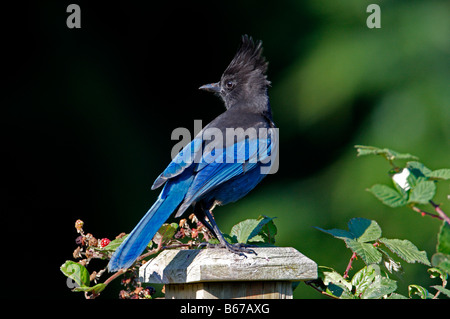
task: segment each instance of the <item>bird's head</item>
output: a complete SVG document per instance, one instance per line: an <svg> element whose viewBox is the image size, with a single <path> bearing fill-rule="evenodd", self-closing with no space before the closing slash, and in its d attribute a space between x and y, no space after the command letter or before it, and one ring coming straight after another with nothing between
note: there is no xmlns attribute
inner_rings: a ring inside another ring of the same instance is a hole
<svg viewBox="0 0 450 319"><path fill-rule="evenodd" d="M225 103L227 110L238 102L258 101L262 98L267 99L267 88L270 84L265 73L267 72L268 63L262 55L262 41L256 41L255 43L251 37L244 35L240 46L233 59L222 75L221 79L218 83L207 84L200 87L200 89L216 93L222 98Z"/></svg>

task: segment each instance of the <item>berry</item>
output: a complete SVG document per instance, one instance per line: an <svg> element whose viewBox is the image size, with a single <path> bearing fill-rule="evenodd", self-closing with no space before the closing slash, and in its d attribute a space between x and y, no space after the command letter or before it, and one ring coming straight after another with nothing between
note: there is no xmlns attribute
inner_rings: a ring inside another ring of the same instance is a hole
<svg viewBox="0 0 450 319"><path fill-rule="evenodd" d="M84 224L84 222L82 220L78 219L75 223L75 227L78 232L80 232L81 231Z"/></svg>
<svg viewBox="0 0 450 319"><path fill-rule="evenodd" d="M102 248L108 245L108 244L112 241L107 238L104 238L100 240L99 245Z"/></svg>

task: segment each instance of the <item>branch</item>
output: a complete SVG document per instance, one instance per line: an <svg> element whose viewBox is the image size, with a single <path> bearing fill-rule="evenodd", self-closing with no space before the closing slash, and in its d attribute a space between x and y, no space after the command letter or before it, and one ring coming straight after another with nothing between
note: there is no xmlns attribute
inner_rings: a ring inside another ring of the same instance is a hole
<svg viewBox="0 0 450 319"><path fill-rule="evenodd" d="M450 219L442 210L439 205L435 203L431 200L430 199L430 204L434 207L436 212L439 214L440 218L444 220L450 225Z"/></svg>
<svg viewBox="0 0 450 319"><path fill-rule="evenodd" d="M319 287L321 285L319 284L318 284L317 280L308 280L310 281L305 281L305 284L311 287L322 294L332 298L335 299L340 299L340 298L323 290Z"/></svg>
<svg viewBox="0 0 450 319"><path fill-rule="evenodd" d="M428 216L442 220L442 218L438 215L424 211L421 209L415 206L411 206L411 210L412 209L417 212L421 214L423 216L428 215Z"/></svg>
<svg viewBox="0 0 450 319"><path fill-rule="evenodd" d="M349 272L352 268L352 263L356 258L357 260L357 256L356 253L353 253L353 255L351 257L347 267L344 273L343 277L344 279L348 278L348 274Z"/></svg>

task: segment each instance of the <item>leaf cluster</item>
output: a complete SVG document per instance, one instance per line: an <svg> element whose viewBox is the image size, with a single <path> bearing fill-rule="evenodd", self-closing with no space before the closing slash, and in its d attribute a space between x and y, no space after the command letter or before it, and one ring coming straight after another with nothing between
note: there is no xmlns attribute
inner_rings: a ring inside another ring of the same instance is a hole
<svg viewBox="0 0 450 319"><path fill-rule="evenodd" d="M91 260L98 259L108 261L114 252L129 235L122 233L103 247L98 242L90 233L85 236L83 228L84 223L79 219L75 225L77 232L81 234L76 241L79 245L75 250L72 256L80 261L67 260L60 268L61 272L66 276L66 284L73 292L84 292L86 298L90 299L98 297L111 281L123 275L121 283L124 287L119 293L119 297L123 299L150 299L155 292L153 287L142 287L138 275L139 267L165 249L180 249L199 248L203 242L213 243L218 242L201 222L199 222L193 213L189 218L190 222L182 218L179 223L164 223L147 246L145 251L129 269L118 271L103 282L98 282L100 278L106 271L106 267L99 271L90 273L87 268ZM277 229L272 218L265 216L260 216L256 219L247 219L233 226L229 235L223 234L230 243L239 243L257 245L274 245Z"/></svg>
<svg viewBox="0 0 450 319"><path fill-rule="evenodd" d="M391 239L383 237L381 229L376 221L363 218L352 218L348 224L348 230L316 228L336 238L344 241L353 254L343 276L330 267L319 267L320 279L309 283L315 289L333 298L360 298L364 299L381 298L408 298L395 292L397 288L396 281L390 277L394 275L401 277L403 271L401 262L396 261L393 256L400 258L402 262L413 263L420 263L429 267L428 272L431 278L440 278L442 284L431 286L437 291L434 295L425 288L414 284L409 285L408 290L409 297L418 296L423 299L431 298L435 299L441 294L450 298L450 291L446 288L448 276L450 272L450 233L449 218L438 205L433 202L436 191L436 185L438 181L445 181L450 179L450 169L445 168L436 170L431 170L419 161L417 157L408 153L401 153L390 149L371 146L355 145L358 156L374 155L383 157L391 164L392 168L389 172L393 182L393 187L377 184L367 190L384 204L393 208L408 207L422 214L427 215L443 220L438 236L438 241L435 253L429 261L426 251L420 251L411 241L404 239ZM349 280L347 279L353 262L357 258L363 260L366 266L360 270ZM427 213L416 206L430 204L438 214ZM393 163L397 160L409 160L404 167L400 167Z"/></svg>
<svg viewBox="0 0 450 319"><path fill-rule="evenodd" d="M348 224L348 230L336 229L327 230L315 227L322 231L344 241L346 245L354 254L351 261L357 257L361 258L366 265L353 276L351 280L347 280L348 270L343 276L330 267L319 267L319 281L308 283L323 293L333 298L352 299L371 299L386 298L391 299L408 298L395 292L397 288L396 280L392 279L391 275L401 276L403 272L401 263L393 258L392 254L409 263L420 263L431 267L432 263L429 260L425 251L420 251L414 244L407 240L381 238L382 230L376 221L363 218L352 218ZM450 296L449 291L445 287L447 283L448 269L440 263L428 269L431 278L441 278L442 285L432 286L440 293ZM417 285L409 285L409 296L418 295L422 298L435 298L427 289ZM440 238L447 236L448 226L442 228ZM441 246L449 243L440 242Z"/></svg>

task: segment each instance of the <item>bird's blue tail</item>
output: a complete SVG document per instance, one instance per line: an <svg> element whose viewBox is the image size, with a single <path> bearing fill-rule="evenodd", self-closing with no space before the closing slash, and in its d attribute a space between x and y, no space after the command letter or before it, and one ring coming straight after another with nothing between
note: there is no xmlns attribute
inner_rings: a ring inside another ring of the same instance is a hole
<svg viewBox="0 0 450 319"><path fill-rule="evenodd" d="M193 177L190 173L181 175L175 180L170 180L165 186L157 200L128 236L113 254L108 265L109 272L114 272L120 269L130 267L144 250L156 233L181 202L183 200L187 190L192 183Z"/></svg>

